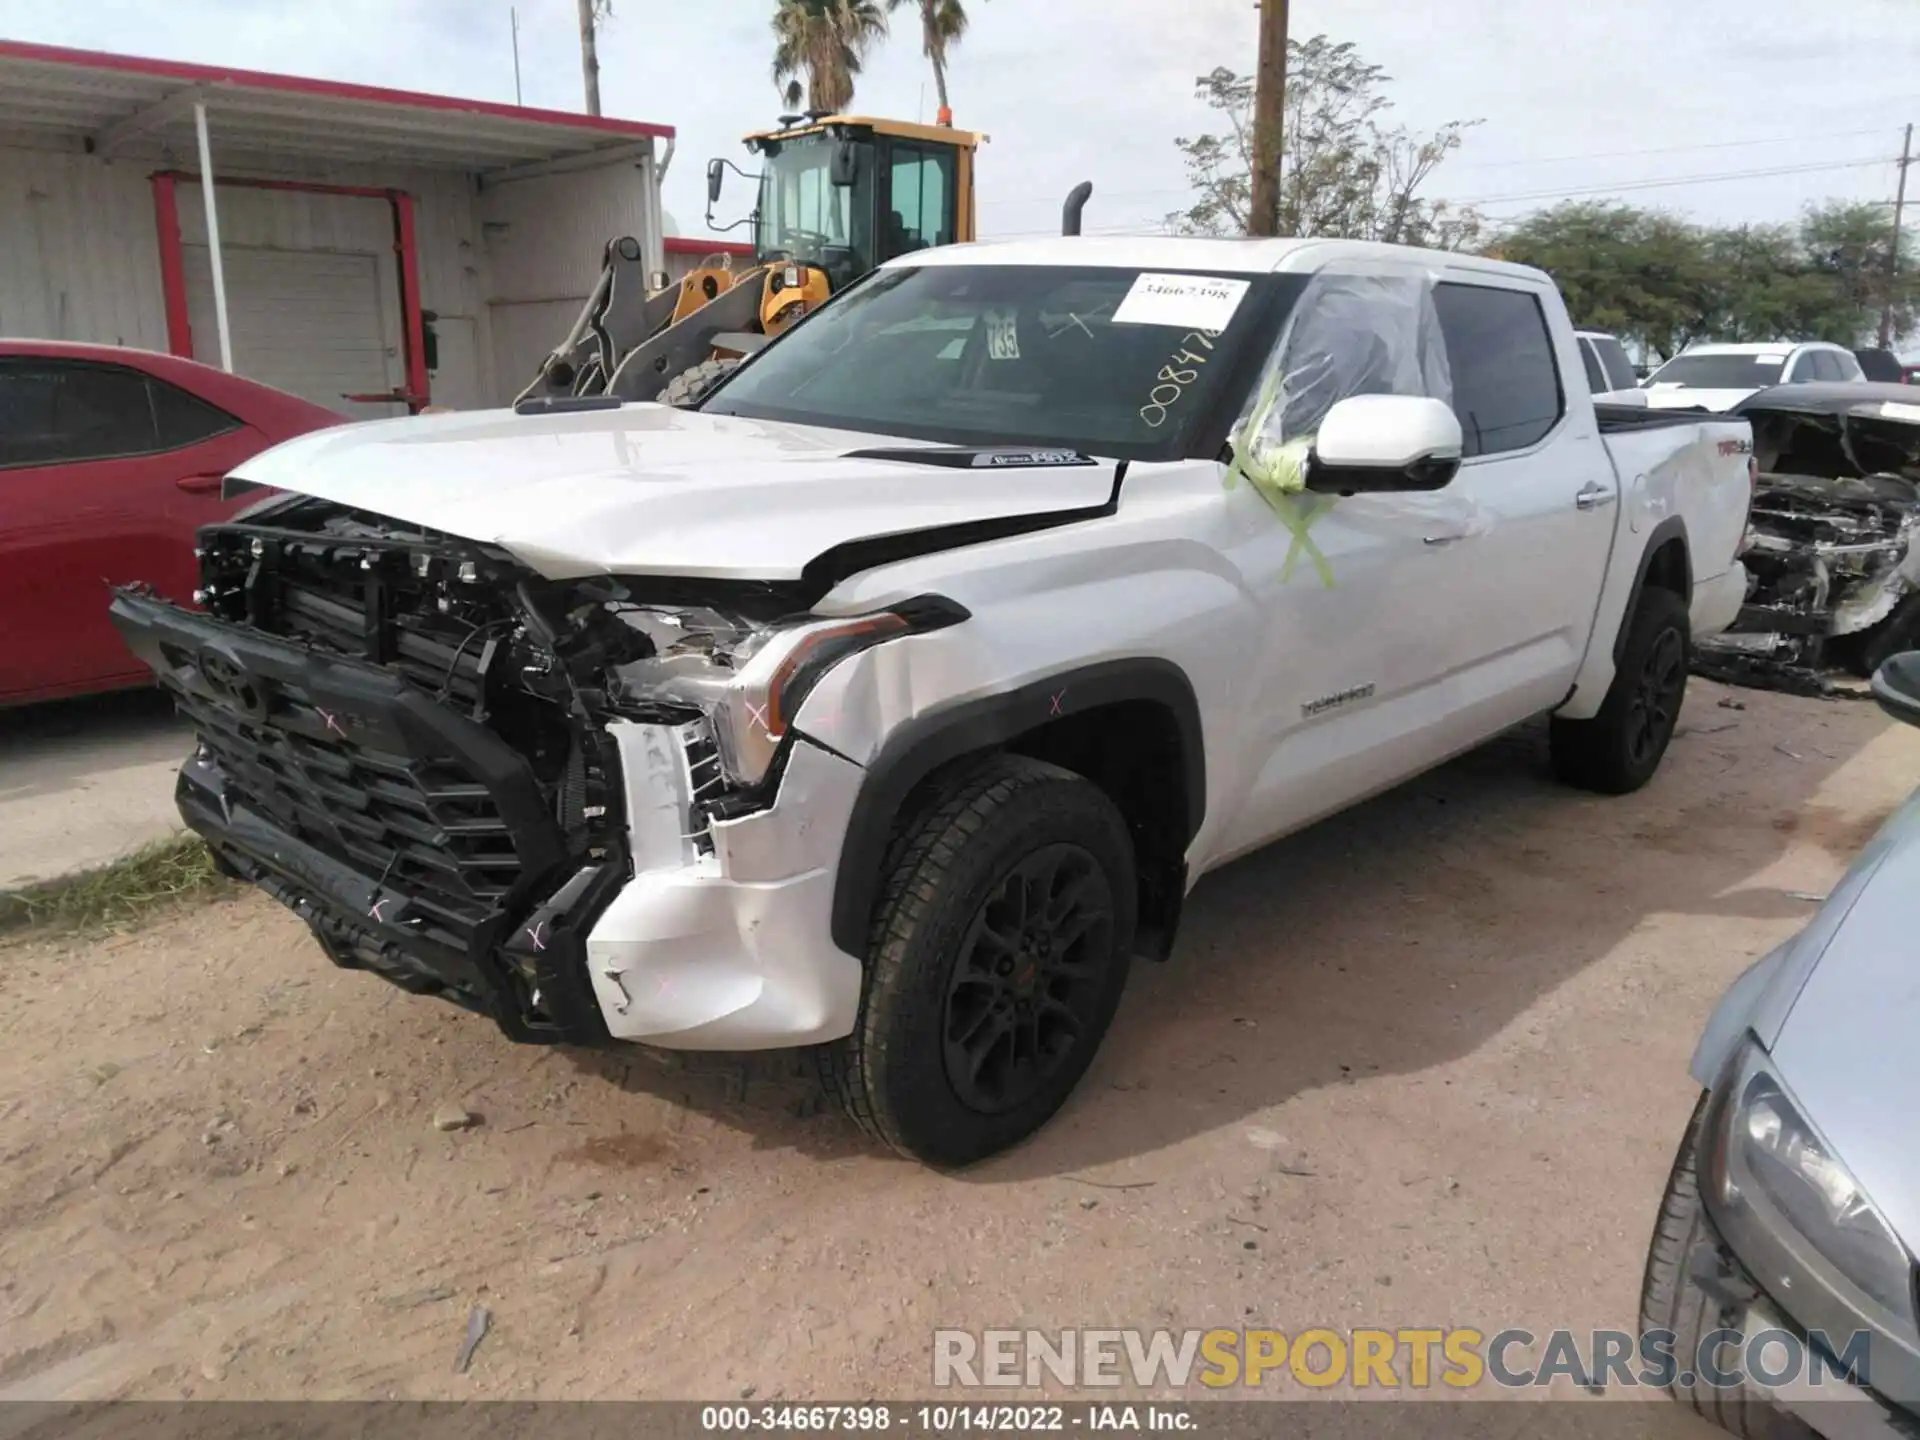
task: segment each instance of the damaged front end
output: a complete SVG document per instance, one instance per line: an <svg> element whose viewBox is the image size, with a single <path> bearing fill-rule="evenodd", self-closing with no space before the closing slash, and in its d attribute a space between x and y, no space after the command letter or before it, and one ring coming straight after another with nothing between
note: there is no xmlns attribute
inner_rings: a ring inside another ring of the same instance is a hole
<svg viewBox="0 0 1920 1440"><path fill-rule="evenodd" d="M1813 695L1837 694L1836 673L1868 676L1891 653L1920 644L1920 405L1870 395L1878 386L1832 386L1800 398L1776 389L1756 397L1737 412L1753 423L1756 476L1742 560L1750 576L1747 603L1726 633L1697 642L1695 670L1711 679Z"/></svg>
<svg viewBox="0 0 1920 1440"><path fill-rule="evenodd" d="M228 874L264 889L305 919L333 961L492 1016L514 1040L593 1042L609 1034L586 969L586 936L634 873L621 737L641 733L673 749L675 826L694 856L713 854L712 825L771 806L786 762L789 721L814 679L854 649L961 617L938 601L827 621L807 613L806 596L776 584L621 579L545 580L502 551L315 499L285 497L201 534L201 614L133 588L115 594L114 622L195 724L197 745L178 782L179 809Z"/></svg>

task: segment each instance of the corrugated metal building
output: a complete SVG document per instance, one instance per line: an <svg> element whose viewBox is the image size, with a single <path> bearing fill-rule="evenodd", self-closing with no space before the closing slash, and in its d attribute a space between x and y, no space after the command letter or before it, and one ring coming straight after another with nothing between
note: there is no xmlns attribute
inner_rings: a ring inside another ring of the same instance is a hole
<svg viewBox="0 0 1920 1440"><path fill-rule="evenodd" d="M604 244L622 234L641 239L651 270L672 270L658 188L673 149L672 127L287 77L0 41L0 335L129 345L196 356L355 416L390 414L432 403L464 408L509 402L565 332L598 278Z"/></svg>

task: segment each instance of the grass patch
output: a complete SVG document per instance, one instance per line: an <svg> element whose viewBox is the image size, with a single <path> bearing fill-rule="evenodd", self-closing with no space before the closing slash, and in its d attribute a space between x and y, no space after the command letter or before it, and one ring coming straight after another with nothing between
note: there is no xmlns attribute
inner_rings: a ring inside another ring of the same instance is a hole
<svg viewBox="0 0 1920 1440"><path fill-rule="evenodd" d="M121 925L144 919L155 911L192 897L210 897L234 887L214 867L212 856L199 836L187 834L157 842L107 866L16 890L0 892L0 934L31 928L91 929Z"/></svg>

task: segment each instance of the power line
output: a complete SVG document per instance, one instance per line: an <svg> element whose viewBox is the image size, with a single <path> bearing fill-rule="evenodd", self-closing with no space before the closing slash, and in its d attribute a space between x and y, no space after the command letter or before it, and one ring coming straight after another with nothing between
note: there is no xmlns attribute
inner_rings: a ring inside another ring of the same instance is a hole
<svg viewBox="0 0 1920 1440"><path fill-rule="evenodd" d="M1895 158L1881 156L1847 161L1717 172L1670 178L1618 182L1582 187L1451 199L1449 203L1464 205L1498 204L1597 196L1687 185L1875 167L1898 163Z"/></svg>
<svg viewBox="0 0 1920 1440"><path fill-rule="evenodd" d="M1591 160L1691 153L1703 151L1800 143L1831 139L1897 133L1899 127L1880 126L1866 129L1714 142L1652 148L1590 152L1552 157L1499 161L1449 160L1447 172L1470 169L1502 169L1553 164L1570 164ZM1151 200L1189 195L1191 187L1135 192L1115 192L1105 197L1110 200ZM1043 194L1008 198L995 204L1009 207L1058 205L1056 200Z"/></svg>
<svg viewBox="0 0 1920 1440"><path fill-rule="evenodd" d="M1453 163L1452 169L1492 169L1578 162L1588 160L1688 153L1699 151L1798 143L1816 140L1848 138L1885 133L1898 127L1879 126L1867 129L1728 141L1639 149L1592 152L1564 156L1498 161L1463 160Z"/></svg>
<svg viewBox="0 0 1920 1440"><path fill-rule="evenodd" d="M1623 182L1584 187L1462 198L1448 198L1449 204L1474 206L1602 196L1689 185L1867 168L1899 163L1897 158L1874 157L1835 162L1758 168ZM1088 235L1115 235L1138 234L1144 228L1157 229L1164 221L1164 216L1126 225L1089 229ZM1004 241L1057 235L1057 228L997 233L992 238Z"/></svg>

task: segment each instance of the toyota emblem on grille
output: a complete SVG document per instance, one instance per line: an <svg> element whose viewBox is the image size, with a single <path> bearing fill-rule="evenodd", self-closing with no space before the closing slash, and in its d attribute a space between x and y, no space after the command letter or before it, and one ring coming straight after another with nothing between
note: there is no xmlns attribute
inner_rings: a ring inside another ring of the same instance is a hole
<svg viewBox="0 0 1920 1440"><path fill-rule="evenodd" d="M259 684L232 656L208 648L198 655L198 667L203 682L210 691L230 705L251 716L263 715L265 709Z"/></svg>

